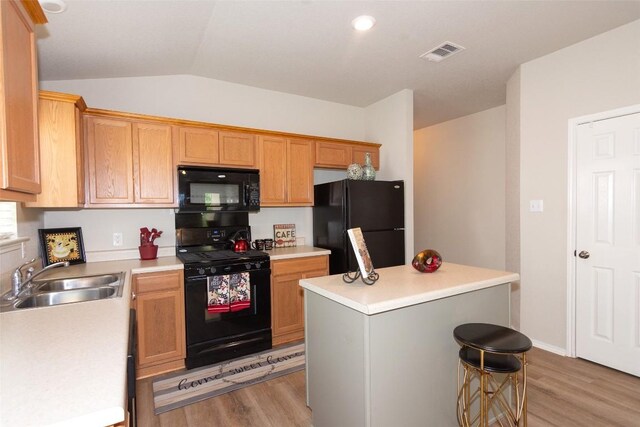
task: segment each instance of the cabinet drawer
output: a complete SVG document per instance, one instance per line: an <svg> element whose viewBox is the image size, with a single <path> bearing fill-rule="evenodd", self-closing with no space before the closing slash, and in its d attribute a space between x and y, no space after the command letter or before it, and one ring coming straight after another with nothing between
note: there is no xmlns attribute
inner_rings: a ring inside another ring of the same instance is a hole
<svg viewBox="0 0 640 427"><path fill-rule="evenodd" d="M273 276L277 276L289 274L294 274L298 273L301 274L313 271L328 271L328 258L325 254L321 256L318 256L272 261L271 266Z"/></svg>
<svg viewBox="0 0 640 427"><path fill-rule="evenodd" d="M176 270L172 271L168 271L149 273L137 274L133 276L133 290L138 294L168 290L172 290L179 289L182 285L182 270Z"/></svg>

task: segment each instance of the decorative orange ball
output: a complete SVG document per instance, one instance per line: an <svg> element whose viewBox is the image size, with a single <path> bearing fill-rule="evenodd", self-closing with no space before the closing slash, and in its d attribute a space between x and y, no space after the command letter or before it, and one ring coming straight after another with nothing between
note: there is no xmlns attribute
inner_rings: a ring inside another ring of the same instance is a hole
<svg viewBox="0 0 640 427"><path fill-rule="evenodd" d="M442 262L442 258L440 254L436 251L431 249L427 249L422 251L415 255L412 261L412 266L417 270L424 273L430 273L435 271L441 266Z"/></svg>

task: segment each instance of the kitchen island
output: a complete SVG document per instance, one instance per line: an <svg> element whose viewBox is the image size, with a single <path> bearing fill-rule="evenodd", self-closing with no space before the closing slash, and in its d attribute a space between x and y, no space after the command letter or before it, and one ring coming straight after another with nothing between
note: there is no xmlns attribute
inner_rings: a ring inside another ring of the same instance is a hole
<svg viewBox="0 0 640 427"><path fill-rule="evenodd" d="M311 409L314 427L367 426L456 426L457 364L459 346L453 341L452 330L461 323L483 322L509 326L510 310L510 282L518 280L518 274L448 263L444 263L438 271L428 274L418 272L408 265L378 269L380 278L373 286L366 285L359 281L349 284L344 283L340 275L301 280L300 285L305 289L305 307L307 403Z"/></svg>

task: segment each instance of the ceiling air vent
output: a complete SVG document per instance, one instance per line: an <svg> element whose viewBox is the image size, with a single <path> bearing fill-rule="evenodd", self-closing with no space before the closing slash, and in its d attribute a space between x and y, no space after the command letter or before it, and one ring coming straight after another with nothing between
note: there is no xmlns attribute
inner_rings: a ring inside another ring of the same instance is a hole
<svg viewBox="0 0 640 427"><path fill-rule="evenodd" d="M420 58L435 62L439 62L448 57L449 57L458 52L465 49L464 47L455 44L448 41L435 48L421 55L420 54Z"/></svg>

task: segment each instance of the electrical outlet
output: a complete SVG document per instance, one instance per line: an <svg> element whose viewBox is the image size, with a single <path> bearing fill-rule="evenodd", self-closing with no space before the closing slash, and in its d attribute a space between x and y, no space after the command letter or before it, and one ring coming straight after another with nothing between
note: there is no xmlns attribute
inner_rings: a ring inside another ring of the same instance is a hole
<svg viewBox="0 0 640 427"><path fill-rule="evenodd" d="M123 244L123 234L118 232L114 233L113 234L113 246L122 246Z"/></svg>

